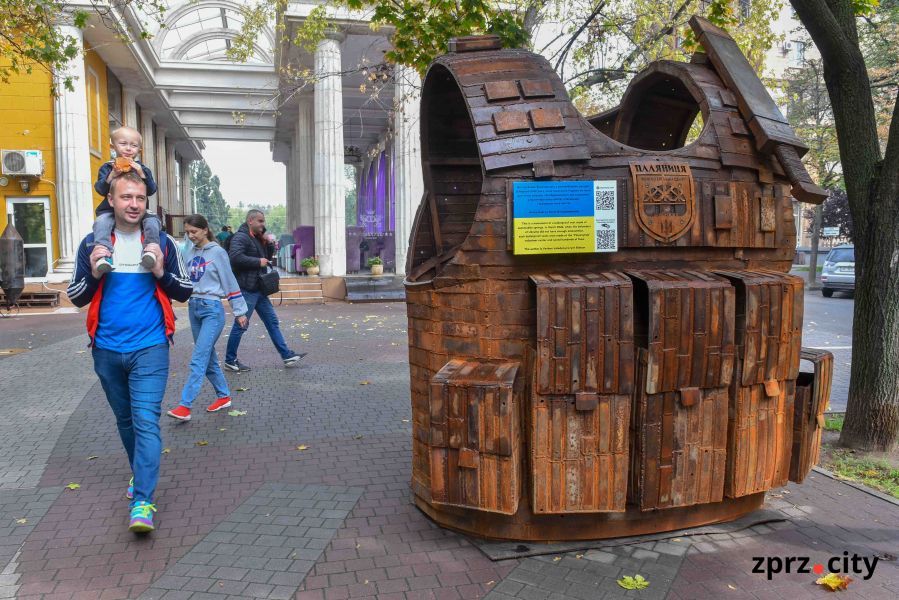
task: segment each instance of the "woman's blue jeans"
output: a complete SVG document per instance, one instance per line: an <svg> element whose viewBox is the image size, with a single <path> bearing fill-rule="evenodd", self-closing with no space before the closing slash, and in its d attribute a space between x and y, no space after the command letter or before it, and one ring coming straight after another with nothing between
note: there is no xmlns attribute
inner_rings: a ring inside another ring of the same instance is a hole
<svg viewBox="0 0 899 600"><path fill-rule="evenodd" d="M92 351L94 362L94 367L116 419L119 434L126 451L134 478L134 497L131 505L139 501L152 502L158 480L162 446L159 422L162 402L168 378L169 366L169 345L165 343L132 352L121 353L94 347Z"/></svg>
<svg viewBox="0 0 899 600"><path fill-rule="evenodd" d="M182 392L181 405L190 408L194 400L199 394L202 387L204 376L209 379L218 398L230 396L229 388L219 363L215 346L223 330L225 322L225 312L221 301L201 298L191 298L189 302L189 317L193 338L195 343L189 369L189 375Z"/></svg>

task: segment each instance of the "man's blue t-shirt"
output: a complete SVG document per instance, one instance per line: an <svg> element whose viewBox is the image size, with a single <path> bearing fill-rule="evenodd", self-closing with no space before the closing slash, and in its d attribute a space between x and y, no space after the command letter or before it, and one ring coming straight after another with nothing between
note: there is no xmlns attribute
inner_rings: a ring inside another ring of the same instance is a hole
<svg viewBox="0 0 899 600"><path fill-rule="evenodd" d="M99 348L122 353L132 352L167 342L162 308L156 296L156 280L152 273L140 264L142 252L141 232L122 232L116 229L113 261L116 269L105 276L99 313L99 322L94 344Z"/></svg>

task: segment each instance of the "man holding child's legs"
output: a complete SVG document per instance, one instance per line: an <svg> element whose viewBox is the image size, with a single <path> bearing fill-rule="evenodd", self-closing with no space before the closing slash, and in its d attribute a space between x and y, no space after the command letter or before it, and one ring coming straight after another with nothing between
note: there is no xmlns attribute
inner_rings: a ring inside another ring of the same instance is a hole
<svg viewBox="0 0 899 600"><path fill-rule="evenodd" d="M233 270L242 294L248 305L247 319L250 319L254 311L258 313L274 345L286 367L295 367L307 353L298 354L289 349L280 330L278 318L270 299L259 291L259 277L268 269L271 258L266 249L265 232L265 214L261 211L254 209L247 213L245 222L233 236L230 241L229 254ZM238 347L245 330L235 320L228 338L224 367L233 372L250 371L249 367L240 362L237 358Z"/></svg>
<svg viewBox="0 0 899 600"><path fill-rule="evenodd" d="M174 315L170 300L184 302L191 296L192 287L174 243L168 235L163 234L160 245L151 243L142 248L141 225L147 206L147 187L142 177L133 171L123 173L111 180L108 200L115 221L111 239L116 259L116 270L107 273L98 268L98 261L112 254L109 248L95 243L91 233L79 245L76 268L67 292L72 303L79 307L90 304L87 321L95 369L116 419L119 434L126 451L133 476L126 495L131 499L130 530L138 533L153 531L154 494L158 479L162 447L159 423L162 402L168 377L170 342L175 330ZM152 252L154 259L152 269L142 265L142 254Z"/></svg>

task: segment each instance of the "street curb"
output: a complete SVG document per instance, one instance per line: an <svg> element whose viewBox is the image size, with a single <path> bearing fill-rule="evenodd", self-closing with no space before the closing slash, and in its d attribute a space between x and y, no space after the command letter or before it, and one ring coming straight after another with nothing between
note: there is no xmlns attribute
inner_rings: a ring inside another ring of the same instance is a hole
<svg viewBox="0 0 899 600"><path fill-rule="evenodd" d="M849 481L838 477L833 473L821 467L815 466L812 470L825 476L831 479L847 485L899 507L899 499L892 497L877 490L856 482Z"/></svg>

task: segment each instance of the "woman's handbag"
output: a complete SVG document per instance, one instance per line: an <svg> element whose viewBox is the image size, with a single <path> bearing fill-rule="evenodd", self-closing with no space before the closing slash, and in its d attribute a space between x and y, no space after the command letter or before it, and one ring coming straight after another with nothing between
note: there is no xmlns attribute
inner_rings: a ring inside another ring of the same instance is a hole
<svg viewBox="0 0 899 600"><path fill-rule="evenodd" d="M276 270L269 268L268 271L259 276L258 291L266 296L271 296L279 291L279 284L280 278L278 273Z"/></svg>

